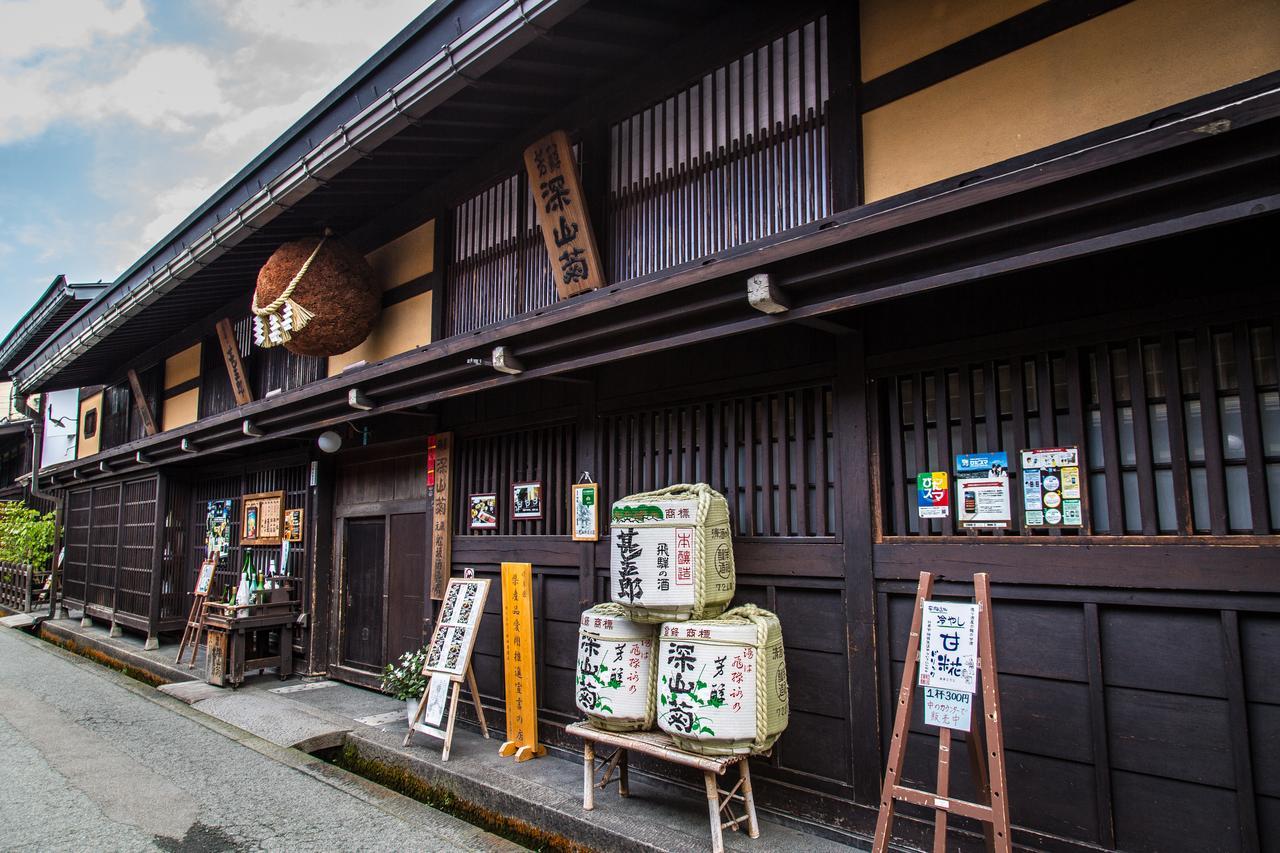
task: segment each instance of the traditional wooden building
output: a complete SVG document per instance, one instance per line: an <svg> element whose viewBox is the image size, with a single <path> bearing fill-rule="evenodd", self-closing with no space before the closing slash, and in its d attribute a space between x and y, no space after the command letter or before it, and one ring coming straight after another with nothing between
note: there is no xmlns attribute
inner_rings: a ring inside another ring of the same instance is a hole
<svg viewBox="0 0 1280 853"><path fill-rule="evenodd" d="M780 614L791 688L791 727L755 772L760 806L800 822L865 837L873 828L916 576L928 568L954 593L978 570L993 580L1015 842L1036 849L1257 850L1280 845L1280 691L1267 674L1280 667L1280 398L1273 258L1280 186L1280 7L1264 0L1206 0L757 3L588 0L455 0L432 7L14 369L22 393L82 387L80 458L40 471L40 483L65 495L66 596L91 616L154 633L180 625L210 502L279 489L307 519L294 566L305 628L294 635L303 669L372 686L382 665L421 642L430 627L427 436L451 433L452 567L495 578L503 559L533 562L542 740L567 747L578 613L608 595L608 546L570 540L568 489L584 472L601 484L603 501L671 483L707 481L729 499L742 599ZM365 255L382 288L380 320L355 351L319 358L255 346L248 318L256 274L277 246L327 229ZM955 454L1079 447L1084 499L1078 525L1029 527L1017 503L1009 529L980 531L916 514L916 474L951 469ZM521 157L526 147L556 130L568 132L605 286L561 299L578 276L546 250L538 218L545 200ZM474 663L491 724L503 722L500 619L486 619ZM916 720L906 776L925 785L932 779L932 731ZM537 481L546 495L542 519L515 520L508 508L513 483ZM475 530L461 509L480 492L500 496L495 526ZM930 826L911 814L895 826L904 844L927 844Z"/></svg>

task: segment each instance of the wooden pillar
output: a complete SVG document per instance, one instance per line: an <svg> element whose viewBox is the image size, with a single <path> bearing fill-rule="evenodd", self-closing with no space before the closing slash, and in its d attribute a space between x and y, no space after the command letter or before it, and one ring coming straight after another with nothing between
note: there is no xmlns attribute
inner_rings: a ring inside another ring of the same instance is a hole
<svg viewBox="0 0 1280 853"><path fill-rule="evenodd" d="M833 211L842 211L862 204L862 152L860 98L861 77L858 3L832 3L828 13L828 63L829 95L827 119L830 185Z"/></svg>
<svg viewBox="0 0 1280 853"><path fill-rule="evenodd" d="M168 477L157 474L155 520L148 605L148 627L144 650L154 650L159 648L159 627L165 563L165 539L167 531ZM175 554L173 558L185 564L185 554Z"/></svg>
<svg viewBox="0 0 1280 853"><path fill-rule="evenodd" d="M881 767L875 637L875 593L872 550L874 530L871 486L874 475L868 428L870 412L863 334L859 331L836 338L836 367L833 400L835 450L839 464L839 485L838 504L843 535L845 588L846 647L850 707L849 726L855 796L859 802L870 804L878 802Z"/></svg>
<svg viewBox="0 0 1280 853"><path fill-rule="evenodd" d="M307 645L308 649L308 670L313 673L326 672L331 660L331 638L336 642L331 603L335 581L334 576L338 562L334 557L333 511L336 465L332 455L325 454L319 456L308 465L308 478L315 470L315 485L308 479L308 508L304 536L310 537L308 543L310 554L306 570L310 570L310 600L305 604L309 614Z"/></svg>

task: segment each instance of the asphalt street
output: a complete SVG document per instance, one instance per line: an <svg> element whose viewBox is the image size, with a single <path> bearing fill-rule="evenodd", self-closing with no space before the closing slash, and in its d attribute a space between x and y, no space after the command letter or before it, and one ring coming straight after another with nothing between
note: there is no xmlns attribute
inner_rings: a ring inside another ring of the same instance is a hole
<svg viewBox="0 0 1280 853"><path fill-rule="evenodd" d="M83 850L140 851L291 850L392 851L517 850L522 848L443 813L351 775L296 750L284 749L208 717L146 685L12 629L0 630L0 850Z"/></svg>

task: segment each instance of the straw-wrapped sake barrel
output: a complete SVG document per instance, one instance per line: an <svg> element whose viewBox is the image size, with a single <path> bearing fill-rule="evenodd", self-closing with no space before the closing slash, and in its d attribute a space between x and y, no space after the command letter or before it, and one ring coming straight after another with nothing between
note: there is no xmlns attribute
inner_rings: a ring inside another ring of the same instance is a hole
<svg viewBox="0 0 1280 853"><path fill-rule="evenodd" d="M719 614L731 601L735 588L735 571L726 498L706 484L680 484L656 491L627 496L613 504L611 516L611 598L626 609L634 621L650 623L706 618Z"/></svg>
<svg viewBox="0 0 1280 853"><path fill-rule="evenodd" d="M753 754L768 751L789 722L788 690L781 629L776 615L752 605L742 605L714 619L663 624L659 643L657 720L659 728L671 735L679 749L707 755Z"/></svg>
<svg viewBox="0 0 1280 853"><path fill-rule="evenodd" d="M614 604L601 604L583 612L580 622L575 703L593 726L610 731L634 731L652 728L654 719L654 671L656 626L635 623L628 618L625 610Z"/></svg>

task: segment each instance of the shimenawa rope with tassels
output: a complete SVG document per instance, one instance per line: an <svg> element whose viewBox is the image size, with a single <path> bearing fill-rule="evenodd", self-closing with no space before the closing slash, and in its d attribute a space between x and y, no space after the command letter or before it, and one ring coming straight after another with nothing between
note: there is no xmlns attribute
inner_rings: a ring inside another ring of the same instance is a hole
<svg viewBox="0 0 1280 853"><path fill-rule="evenodd" d="M313 251L279 296L265 307L259 307L255 290L251 307L254 317L254 341L258 346L266 348L282 345L292 339L293 333L300 331L312 320L315 314L292 299L292 295L318 255L321 248L332 232L327 229Z"/></svg>

